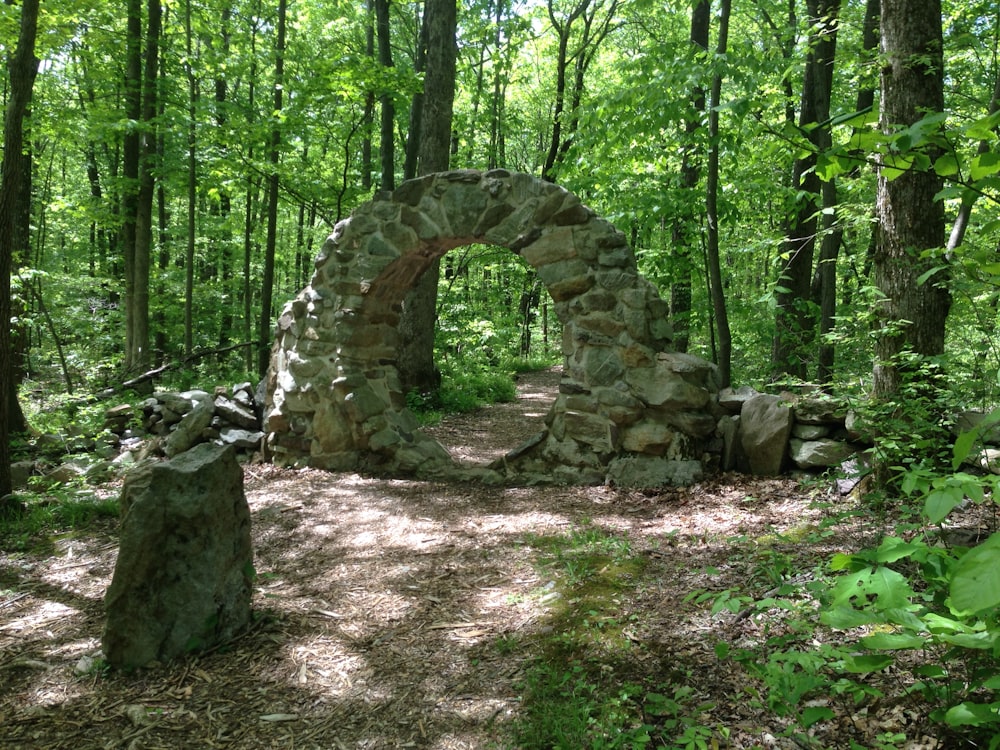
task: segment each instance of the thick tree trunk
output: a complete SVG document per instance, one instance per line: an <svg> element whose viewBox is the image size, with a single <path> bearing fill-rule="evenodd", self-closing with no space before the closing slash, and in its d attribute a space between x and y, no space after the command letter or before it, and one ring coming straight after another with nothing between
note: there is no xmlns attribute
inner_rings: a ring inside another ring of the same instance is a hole
<svg viewBox="0 0 1000 750"><path fill-rule="evenodd" d="M919 358L943 354L946 322L951 303L948 269L943 268L921 282L921 277L945 262L938 251L945 246L945 226L943 204L935 198L943 183L933 170L907 172L889 181L883 167L878 178L877 199L879 231L874 260L874 281L883 298L877 309L878 321L873 378L875 398L891 401L898 393L906 367L901 357L911 353ZM941 9L940 0L882 0L881 24L882 90L881 126L887 133L912 124L929 114L944 111Z"/></svg>
<svg viewBox="0 0 1000 750"><path fill-rule="evenodd" d="M419 160L419 173L424 174L447 170L450 158L451 130L455 85L456 45L456 3L452 0L427 0L425 7L425 20L427 28L427 67L424 82ZM417 284L406 296L399 325L400 342L397 364L404 390L426 392L435 390L440 382L440 375L434 364L434 339L435 335L437 290L441 264L435 260L420 278Z"/></svg>
<svg viewBox="0 0 1000 750"><path fill-rule="evenodd" d="M17 401L13 386L11 354L11 279L15 240L18 235L15 225L22 178L23 120L31 99L31 95L39 63L34 53L40 0L22 0L19 40L8 63L9 77L9 93L4 115L3 154L0 164L0 499L12 492L10 464L10 434L13 400Z"/></svg>

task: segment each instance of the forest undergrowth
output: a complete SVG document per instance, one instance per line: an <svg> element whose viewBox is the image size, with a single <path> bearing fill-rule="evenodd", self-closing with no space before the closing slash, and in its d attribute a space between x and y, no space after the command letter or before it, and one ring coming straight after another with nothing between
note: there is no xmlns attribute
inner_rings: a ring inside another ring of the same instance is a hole
<svg viewBox="0 0 1000 750"><path fill-rule="evenodd" d="M28 511L0 522L0 685L0 713L16 747L233 747L756 748L940 748L997 746L996 585L992 577L996 518L991 476L910 471L896 498L838 494L833 476L763 479L726 474L689 488L633 491L610 488L491 488L289 471L246 465L258 568L253 629L224 649L128 676L107 671L99 652L103 592L114 566L118 479L40 486L22 499ZM518 400L442 419L432 434L457 452L506 448L519 431L535 429L546 410L526 395L552 388L552 373L521 374Z"/></svg>

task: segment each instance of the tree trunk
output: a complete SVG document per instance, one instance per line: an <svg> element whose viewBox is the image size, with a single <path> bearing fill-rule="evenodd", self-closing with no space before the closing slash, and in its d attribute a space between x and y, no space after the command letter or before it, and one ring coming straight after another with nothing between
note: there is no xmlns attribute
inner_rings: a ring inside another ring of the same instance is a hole
<svg viewBox="0 0 1000 750"><path fill-rule="evenodd" d="M878 240L874 258L874 280L883 297L878 307L873 383L875 399L893 401L909 368L903 360L908 353L923 359L944 353L945 325L951 303L948 271L946 267L921 280L933 269L944 264L939 252L946 242L943 203L935 198L943 183L934 170L911 170L889 180L882 165L877 184ZM939 0L882 0L881 20L882 88L881 126L886 133L911 125L927 115L944 111L941 6Z"/></svg>
<svg viewBox="0 0 1000 750"><path fill-rule="evenodd" d="M709 110L709 149L707 171L706 213L708 226L707 239L707 255L712 306L718 333L718 360L720 387L729 387L731 380L731 335L722 280L719 244L718 211L719 157L719 118L718 105L721 100L722 73L716 73L713 80ZM717 58L723 59L727 50L731 0L721 0L719 15L719 31L717 45Z"/></svg>
<svg viewBox="0 0 1000 750"><path fill-rule="evenodd" d="M455 88L456 44L456 3L452 0L427 0L425 7L425 21L427 29L427 66L424 82L419 160L419 173L424 174L447 170L450 158L451 128ZM440 382L440 374L434 363L437 290L441 264L435 260L405 297L399 326L400 344L397 364L404 391L430 392L436 389Z"/></svg>
<svg viewBox="0 0 1000 750"><path fill-rule="evenodd" d="M3 155L0 164L0 499L12 492L12 480L10 466L10 440L12 409L12 400L17 401L13 389L11 353L11 284L12 262L15 251L14 243L18 234L15 225L23 175L23 121L30 102L39 62L34 53L40 0L22 0L20 29L16 47L8 61L9 79L9 93L4 116Z"/></svg>
<svg viewBox="0 0 1000 750"><path fill-rule="evenodd" d="M140 151L140 135L137 127L126 128L123 139L121 228L120 237L124 269L125 344L123 367L126 373L139 367L132 360L134 349L133 339L135 328L135 253ZM127 27L125 43L125 71L124 104L125 116L131 123L139 123L142 113L142 0L127 0Z"/></svg>
<svg viewBox="0 0 1000 750"><path fill-rule="evenodd" d="M261 299L258 360L258 373L262 378L266 375L269 364L272 332L272 310L277 232L277 214L279 183L278 167L280 160L281 132L279 117L283 107L284 61L286 33L287 0L279 0L275 55L274 96L273 104L274 122L271 133L268 158L271 170L268 180L268 196L267 229Z"/></svg>
<svg viewBox="0 0 1000 750"><path fill-rule="evenodd" d="M395 186L394 157L395 132L395 112L392 92L384 89L380 95L381 117L380 142L381 190L393 190ZM389 0L374 0L376 19L376 32L379 61L380 65L387 70L393 67L390 38Z"/></svg>
<svg viewBox="0 0 1000 750"><path fill-rule="evenodd" d="M674 271L670 291L670 308L674 334L674 346L678 352L686 352L688 347L692 293L691 284L693 251L697 245L697 228L696 205L687 203L687 197L697 188L700 178L700 166L696 152L695 135L701 124L701 117L705 108L705 90L697 84L691 88L691 100L692 114L685 121L686 142L683 147L679 189L684 205L681 214L674 219L671 234L674 263ZM698 55L707 52L709 43L710 5L709 0L700 0L692 7L689 38L694 52Z"/></svg>
<svg viewBox="0 0 1000 750"><path fill-rule="evenodd" d="M187 189L187 236L185 256L184 338L184 354L189 357L193 351L194 325L194 270L196 235L197 199L197 119L198 87L194 69L194 51L191 16L191 2L185 4L185 71L188 87Z"/></svg>
<svg viewBox="0 0 1000 750"><path fill-rule="evenodd" d="M792 190L799 196L793 222L787 229L780 269L777 278L775 330L772 346L772 369L775 376L788 375L803 380L808 376L807 366L812 357L810 350L815 336L815 316L810 306L815 248L822 188L815 169L818 154L831 146L831 134L828 126L816 124L829 121L839 5L841 0L807 0L810 28L810 41L803 82L799 120L800 128L807 131L812 148L807 157L796 159L793 169Z"/></svg>

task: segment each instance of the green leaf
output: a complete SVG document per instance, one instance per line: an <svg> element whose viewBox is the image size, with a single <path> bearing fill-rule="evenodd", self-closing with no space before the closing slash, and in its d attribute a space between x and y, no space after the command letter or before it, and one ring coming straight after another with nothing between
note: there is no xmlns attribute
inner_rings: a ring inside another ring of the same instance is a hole
<svg viewBox="0 0 1000 750"><path fill-rule="evenodd" d="M946 177L954 175L959 172L959 164L957 158L954 153L948 152L937 159L934 164L934 170L939 176Z"/></svg>
<svg viewBox="0 0 1000 750"><path fill-rule="evenodd" d="M907 542L900 538L896 537L886 537L876 550L874 559L876 562L891 563L910 556L915 552L924 549L925 545L919 543Z"/></svg>
<svg viewBox="0 0 1000 750"><path fill-rule="evenodd" d="M814 724L820 721L832 719L836 716L833 711L827 707L823 706L810 706L803 709L801 717L801 723L804 728L808 728Z"/></svg>
<svg viewBox="0 0 1000 750"><path fill-rule="evenodd" d="M931 523L938 523L946 517L950 511L959 505L965 497L960 487L946 486L934 490L928 495L925 501L924 512Z"/></svg>
<svg viewBox="0 0 1000 750"><path fill-rule="evenodd" d="M923 648L927 640L919 636L899 633L876 633L862 638L859 642L866 648L877 650L902 650Z"/></svg>
<svg viewBox="0 0 1000 750"><path fill-rule="evenodd" d="M929 278L941 271L947 269L948 265L941 265L932 268L919 276L917 280L917 285L921 286L925 284Z"/></svg>
<svg viewBox="0 0 1000 750"><path fill-rule="evenodd" d="M951 603L956 610L967 612L980 612L1000 605L1000 533L994 533L982 544L966 553L954 567L950 585Z"/></svg>
<svg viewBox="0 0 1000 750"><path fill-rule="evenodd" d="M909 604L909 600L914 594L905 577L890 568L884 567L873 568L869 567L841 578L832 590L832 601L834 605L842 604L856 598L863 603L867 603L870 597L875 599L874 605L879 610L905 607Z"/></svg>
<svg viewBox="0 0 1000 750"><path fill-rule="evenodd" d="M831 571L838 571L848 569L852 564L855 556L843 553L836 553L831 560L829 566Z"/></svg>
<svg viewBox="0 0 1000 750"><path fill-rule="evenodd" d="M845 630L877 623L883 623L885 619L875 613L856 609L852 607L840 606L821 612L820 621L827 626L837 629Z"/></svg>
<svg viewBox="0 0 1000 750"><path fill-rule="evenodd" d="M892 664L894 660L893 656L882 654L867 654L865 655L855 655L849 656L845 659L843 669L847 672L855 674L865 674L878 671Z"/></svg>
<svg viewBox="0 0 1000 750"><path fill-rule="evenodd" d="M943 642L966 649L975 650L987 650L992 649L997 639L997 634L986 631L978 633L970 633L946 634L938 636L938 639Z"/></svg>
<svg viewBox="0 0 1000 750"><path fill-rule="evenodd" d="M950 726L981 726L985 724L997 723L1000 719L1000 703L983 704L966 701L950 708L945 715L945 722Z"/></svg>
<svg viewBox="0 0 1000 750"><path fill-rule="evenodd" d="M996 153L988 152L975 156L970 165L970 176L972 180L977 181L997 172L1000 171L1000 154Z"/></svg>

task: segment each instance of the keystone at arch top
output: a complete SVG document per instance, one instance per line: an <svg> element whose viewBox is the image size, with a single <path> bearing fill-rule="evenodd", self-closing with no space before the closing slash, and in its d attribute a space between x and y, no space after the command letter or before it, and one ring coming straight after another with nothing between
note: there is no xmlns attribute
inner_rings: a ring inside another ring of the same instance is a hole
<svg viewBox="0 0 1000 750"><path fill-rule="evenodd" d="M668 309L652 284L638 274L634 255L623 234L564 189L529 175L499 169L485 172L465 170L436 173L407 182L356 209L350 217L338 223L317 257L312 282L284 307L278 321L268 376L265 427L270 454L274 463L383 474L518 483L614 483L627 486L687 484L700 479L705 445L716 427L718 382L714 365L695 356L672 352ZM452 249L475 243L507 247L533 266L550 293L563 328L564 374L544 431L488 467L460 468L440 444L422 432L405 402L396 365L402 300L429 265Z"/></svg>

